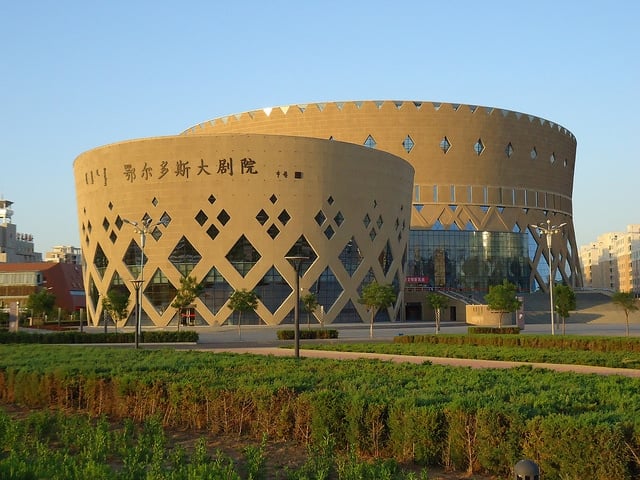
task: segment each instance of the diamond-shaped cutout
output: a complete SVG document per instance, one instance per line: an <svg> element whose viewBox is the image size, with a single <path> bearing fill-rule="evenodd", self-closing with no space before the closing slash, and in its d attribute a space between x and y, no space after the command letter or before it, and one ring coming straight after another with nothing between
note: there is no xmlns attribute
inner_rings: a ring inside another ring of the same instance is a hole
<svg viewBox="0 0 640 480"><path fill-rule="evenodd" d="M211 204L215 203L216 199L214 195L210 195L208 198L208 202Z"/></svg>
<svg viewBox="0 0 640 480"><path fill-rule="evenodd" d="M410 152L414 146L414 143L412 139L408 134L407 136L403 142L403 144L402 142L403 147L407 153L411 153Z"/></svg>
<svg viewBox="0 0 640 480"><path fill-rule="evenodd" d="M141 262L142 252L140 248L136 242L132 240L124 254L123 261L134 278L137 278L140 272L141 268L140 269ZM142 259L142 265L146 264L147 260L146 255Z"/></svg>
<svg viewBox="0 0 640 480"><path fill-rule="evenodd" d="M532 160L535 160L537 157L537 150L534 146L530 152L530 156Z"/></svg>
<svg viewBox="0 0 640 480"><path fill-rule="evenodd" d="M120 216L117 216L116 221L115 219L115 224L119 231L121 229L124 223Z"/></svg>
<svg viewBox="0 0 640 480"><path fill-rule="evenodd" d="M339 211L334 217L334 221L338 227L340 227L344 220L344 218L341 212Z"/></svg>
<svg viewBox="0 0 640 480"><path fill-rule="evenodd" d="M158 202L159 202L157 198L155 196L152 200L152 202L153 206L157 206Z"/></svg>
<svg viewBox="0 0 640 480"><path fill-rule="evenodd" d="M334 200L332 196L329 196L327 200L327 202L330 206L331 205L334 203Z"/></svg>
<svg viewBox="0 0 640 480"><path fill-rule="evenodd" d="M151 234L152 238L154 238L155 241L158 241L161 237L163 234L161 230L157 226L152 230Z"/></svg>
<svg viewBox="0 0 640 480"><path fill-rule="evenodd" d="M441 140L440 145L440 149L446 154L452 146L447 137L446 136Z"/></svg>
<svg viewBox="0 0 640 480"><path fill-rule="evenodd" d="M285 281L276 268L272 266L262 279L261 279L256 288L256 292L261 301L272 314L280 307L286 298L290 295L293 290Z"/></svg>
<svg viewBox="0 0 640 480"><path fill-rule="evenodd" d="M169 260L184 277L188 276L202 258L199 253L188 240L184 235L178 242L174 249L169 256Z"/></svg>
<svg viewBox="0 0 640 480"><path fill-rule="evenodd" d="M256 220L261 224L259 225L264 225L269 219L269 218L268 214L263 210L265 209L261 209L259 213L256 216Z"/></svg>
<svg viewBox="0 0 640 480"><path fill-rule="evenodd" d="M277 201L278 200L276 195L274 194L273 193L269 199L272 204L275 204Z"/></svg>
<svg viewBox="0 0 640 480"><path fill-rule="evenodd" d="M326 218L325 214L324 214L321 209L316 215L314 218L315 218L316 223L320 226L325 222Z"/></svg>
<svg viewBox="0 0 640 480"><path fill-rule="evenodd" d="M283 225L286 225L290 219L291 218L287 211L286 210L282 210L282 211L278 217L278 218Z"/></svg>
<svg viewBox="0 0 640 480"><path fill-rule="evenodd" d="M280 231L276 225L274 224L272 224L267 231L267 232L272 239L274 239L279 235Z"/></svg>
<svg viewBox="0 0 640 480"><path fill-rule="evenodd" d="M108 206L109 210L112 210L113 209L113 205L112 202L109 202Z"/></svg>
<svg viewBox="0 0 640 480"><path fill-rule="evenodd" d="M362 262L364 258L362 254L354 237L352 237L350 241L346 244L339 256L340 261L347 272L351 275L355 272Z"/></svg>
<svg viewBox="0 0 640 480"><path fill-rule="evenodd" d="M199 297L203 303L209 310L215 314L225 305L230 296L233 291L233 289L222 275L218 271L214 266L201 283L202 288L202 292Z"/></svg>
<svg viewBox="0 0 640 480"><path fill-rule="evenodd" d="M233 265L240 274L244 277L259 260L261 257L260 253L256 250L246 237L242 235L226 256L227 260Z"/></svg>
<svg viewBox="0 0 640 480"><path fill-rule="evenodd" d="M117 236L115 232L113 231L112 230L109 236L109 237L111 241L114 245L117 240Z"/></svg>
<svg viewBox="0 0 640 480"><path fill-rule="evenodd" d="M201 209L196 216L195 219L197 223L201 226L202 226L207 222L208 218L208 217Z"/></svg>
<svg viewBox="0 0 640 480"><path fill-rule="evenodd" d="M95 253L93 263L102 278L109 263L108 259L100 245L98 243Z"/></svg>
<svg viewBox="0 0 640 480"><path fill-rule="evenodd" d="M371 221L371 220L368 214L365 214L365 217L363 219L363 223L366 229L370 225Z"/></svg>
<svg viewBox="0 0 640 480"><path fill-rule="evenodd" d="M390 245L388 240L386 246L380 254L378 259L381 267L385 275L387 275L389 271L391 265L393 261L393 257Z"/></svg>
<svg viewBox="0 0 640 480"><path fill-rule="evenodd" d="M485 147L480 137L474 145L474 150L478 156L482 154L485 148Z"/></svg>
<svg viewBox="0 0 640 480"><path fill-rule="evenodd" d="M329 239L331 239L335 233L335 232L331 225L329 225L324 231L325 236Z"/></svg>
<svg viewBox="0 0 640 480"><path fill-rule="evenodd" d="M104 217L102 225L105 231L107 231L109 228L110 224L106 217L105 219Z"/></svg>
<svg viewBox="0 0 640 480"><path fill-rule="evenodd" d="M373 240L376 238L377 234L374 227L370 231L369 235L372 241Z"/></svg>
<svg viewBox="0 0 640 480"><path fill-rule="evenodd" d="M151 277L151 279L144 290L144 295L158 311L164 311L169 307L176 295L177 290L171 283L163 272L158 268Z"/></svg>
<svg viewBox="0 0 640 480"><path fill-rule="evenodd" d="M300 275L303 276L306 271L313 263L317 259L317 255L311 246L307 241L303 234L296 242L285 256L286 257L305 257L308 259L301 263L300 270Z"/></svg>
<svg viewBox="0 0 640 480"><path fill-rule="evenodd" d="M310 288L309 291L315 294L319 304L324 307L325 312L328 312L333 306L335 302L343 292L343 288L331 269L327 267Z"/></svg>
<svg viewBox="0 0 640 480"><path fill-rule="evenodd" d="M171 218L166 211L161 216L159 222L161 224L165 227L168 227L171 222Z"/></svg>
<svg viewBox="0 0 640 480"><path fill-rule="evenodd" d="M509 142L505 149L505 153L507 157L508 158L509 158L513 155L514 151L514 149L511 142Z"/></svg>
<svg viewBox="0 0 640 480"><path fill-rule="evenodd" d="M227 224L230 219L230 217L228 213L223 209L219 214L217 217L218 220L223 226Z"/></svg>
<svg viewBox="0 0 640 480"><path fill-rule="evenodd" d="M208 229L207 228L207 233L208 235L212 240L215 239L219 232L218 228L213 224L212 223Z"/></svg>
<svg viewBox="0 0 640 480"><path fill-rule="evenodd" d="M381 216L379 216L376 223L378 227L378 229L381 229L383 225L383 220Z"/></svg>

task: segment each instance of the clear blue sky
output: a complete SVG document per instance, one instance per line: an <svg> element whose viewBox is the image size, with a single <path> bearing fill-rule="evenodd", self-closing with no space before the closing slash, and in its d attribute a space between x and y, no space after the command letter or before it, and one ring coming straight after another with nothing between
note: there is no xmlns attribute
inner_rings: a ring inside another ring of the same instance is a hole
<svg viewBox="0 0 640 480"><path fill-rule="evenodd" d="M628 224L639 223L640 151L640 4L634 0L601 2L583 1L368 1L350 0L194 1L185 2L117 0L103 2L30 0L4 1L0 7L0 196L14 202L14 220L20 232L35 235L36 250L44 253L56 244L80 246L72 165L78 154L101 145L135 138L176 134L197 123L219 116L272 106L325 101L384 99L436 101L492 106L531 114L562 124L579 139L573 199L578 245L586 244L604 232L625 230Z"/></svg>

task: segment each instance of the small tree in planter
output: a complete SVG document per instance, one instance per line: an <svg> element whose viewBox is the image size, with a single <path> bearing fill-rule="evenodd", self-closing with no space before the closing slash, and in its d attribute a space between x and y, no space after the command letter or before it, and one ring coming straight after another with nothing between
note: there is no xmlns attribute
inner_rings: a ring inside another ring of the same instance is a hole
<svg viewBox="0 0 640 480"><path fill-rule="evenodd" d="M449 299L445 295L438 293L430 293L427 297L430 306L434 309L436 325L436 335L440 330L441 310L449 306Z"/></svg>
<svg viewBox="0 0 640 480"><path fill-rule="evenodd" d="M258 295L254 292L243 289L241 290L237 290L232 293L229 299L228 307L234 312L239 312L238 325L238 333L241 337L241 324L242 314L245 312L255 311L258 303Z"/></svg>
<svg viewBox="0 0 640 480"><path fill-rule="evenodd" d="M373 338L373 328L375 315L378 310L383 308L387 308L392 305L396 300L396 295L392 285L388 284L383 285L378 283L374 280L362 289L362 296L358 299L359 303L366 305L367 309L370 313L370 338Z"/></svg>
<svg viewBox="0 0 640 480"><path fill-rule="evenodd" d="M178 316L178 329L180 328L181 320L181 316L184 309L188 308L203 290L203 286L197 282L196 277L184 276L180 278L180 287L177 292L175 299L170 305L177 310Z"/></svg>
<svg viewBox="0 0 640 480"><path fill-rule="evenodd" d="M304 308L307 313L307 324L309 330L310 328L310 318L312 313L317 309L319 305L318 300L316 294L310 292L301 298Z"/></svg>
<svg viewBox="0 0 640 480"><path fill-rule="evenodd" d="M570 311L576 309L576 296L574 291L567 285L556 285L553 293L555 310L562 319L562 334L565 335L565 319L570 316Z"/></svg>
<svg viewBox="0 0 640 480"><path fill-rule="evenodd" d="M495 311L499 312L499 328L502 328L502 318L505 313L512 313L518 310L521 306L521 301L516 297L517 289L516 285L505 279L501 285L494 285L489 287L489 292L485 298L489 309Z"/></svg>

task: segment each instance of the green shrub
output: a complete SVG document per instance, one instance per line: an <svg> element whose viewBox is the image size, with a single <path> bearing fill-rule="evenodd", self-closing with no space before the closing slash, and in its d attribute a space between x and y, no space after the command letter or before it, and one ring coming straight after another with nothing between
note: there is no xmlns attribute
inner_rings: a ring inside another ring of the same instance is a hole
<svg viewBox="0 0 640 480"><path fill-rule="evenodd" d="M471 334L520 334L520 328L507 326L501 328L497 327L478 326L474 327L468 327L468 333Z"/></svg>
<svg viewBox="0 0 640 480"><path fill-rule="evenodd" d="M332 329L316 329L312 330L299 330L299 339L334 339L338 338L338 330ZM277 333L277 338L280 340L295 340L295 330L279 330Z"/></svg>

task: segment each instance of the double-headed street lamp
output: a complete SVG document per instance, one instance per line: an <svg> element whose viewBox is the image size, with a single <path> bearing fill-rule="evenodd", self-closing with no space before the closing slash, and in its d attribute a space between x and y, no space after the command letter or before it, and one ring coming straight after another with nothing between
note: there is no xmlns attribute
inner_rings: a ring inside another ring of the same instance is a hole
<svg viewBox="0 0 640 480"><path fill-rule="evenodd" d="M553 272L553 264L551 254L552 235L560 232L562 227L566 226L566 222L559 225L551 225L551 221L547 219L546 223L541 223L537 225L530 225L534 228L546 235L546 240L548 252L549 276L549 287L551 318L551 331L552 335L555 335L554 311L553 292L554 283Z"/></svg>
<svg viewBox="0 0 640 480"><path fill-rule="evenodd" d="M295 291L294 321L294 332L295 354L295 358L299 358L300 335L299 326L299 314L300 292L299 282L300 278L300 270L303 262L310 258L306 256L286 256L285 259L289 261L293 265L296 272Z"/></svg>
<svg viewBox="0 0 640 480"><path fill-rule="evenodd" d="M141 251L139 279L133 281L136 292L136 336L136 349L138 346L138 338L141 334L142 299L143 286L144 280L144 252L146 236L152 228L162 223L161 221L152 224L152 218L147 217L140 222L140 223L126 219L123 219L124 222L133 226L135 233L140 233L140 245Z"/></svg>

